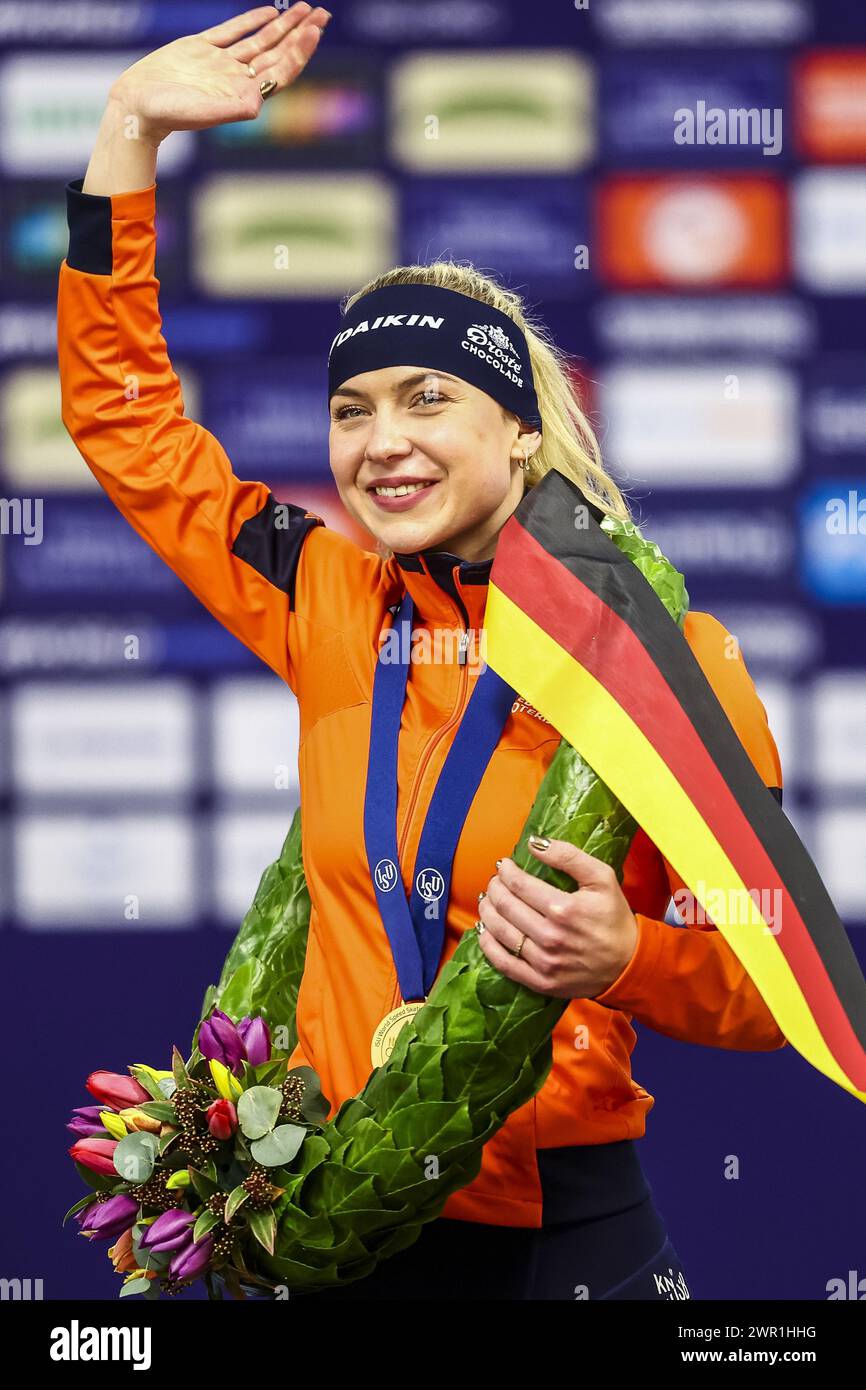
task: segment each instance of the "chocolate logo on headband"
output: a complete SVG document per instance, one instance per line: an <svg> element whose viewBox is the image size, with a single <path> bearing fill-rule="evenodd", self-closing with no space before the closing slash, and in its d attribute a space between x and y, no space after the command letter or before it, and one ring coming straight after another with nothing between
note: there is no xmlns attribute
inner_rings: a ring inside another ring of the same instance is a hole
<svg viewBox="0 0 866 1390"><path fill-rule="evenodd" d="M466 331L466 337L470 342L463 340L460 346L480 356L489 364L519 386L523 385L522 369L520 360L512 343L503 330L496 325L486 324L472 324ZM487 348L488 352L478 352L478 346Z"/></svg>

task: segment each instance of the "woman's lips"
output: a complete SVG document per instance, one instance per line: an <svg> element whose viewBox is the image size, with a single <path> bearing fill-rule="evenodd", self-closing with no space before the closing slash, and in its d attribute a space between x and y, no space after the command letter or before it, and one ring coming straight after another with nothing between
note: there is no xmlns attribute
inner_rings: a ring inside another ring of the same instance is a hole
<svg viewBox="0 0 866 1390"><path fill-rule="evenodd" d="M383 510L390 512L397 512L407 510L419 503L419 501L428 495L433 488L438 485L438 480L427 484L423 487L402 495L394 496L379 495L372 489L368 490L368 494L376 505Z"/></svg>

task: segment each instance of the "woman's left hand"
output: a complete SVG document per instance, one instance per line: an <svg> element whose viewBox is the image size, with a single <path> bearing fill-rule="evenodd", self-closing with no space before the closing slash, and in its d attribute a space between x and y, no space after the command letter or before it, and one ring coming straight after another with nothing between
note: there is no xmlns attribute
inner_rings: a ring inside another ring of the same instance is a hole
<svg viewBox="0 0 866 1390"><path fill-rule="evenodd" d="M570 998L592 998L609 987L631 959L638 940L638 925L611 866L563 840L551 839L547 850L530 848L540 861L564 871L578 882L580 888L571 892L560 890L517 866L511 858L503 858L479 903L478 914L484 929L478 933L480 946L488 960L506 976L543 995ZM519 958L513 954L524 934L525 938Z"/></svg>

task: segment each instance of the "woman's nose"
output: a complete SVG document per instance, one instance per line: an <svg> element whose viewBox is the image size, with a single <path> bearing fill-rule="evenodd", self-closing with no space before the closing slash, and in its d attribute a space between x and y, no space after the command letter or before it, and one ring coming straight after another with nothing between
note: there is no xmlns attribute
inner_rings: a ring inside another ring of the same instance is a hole
<svg viewBox="0 0 866 1390"><path fill-rule="evenodd" d="M377 419L373 424L366 442L365 452L369 458L384 458L411 451L412 445L404 433L393 424Z"/></svg>

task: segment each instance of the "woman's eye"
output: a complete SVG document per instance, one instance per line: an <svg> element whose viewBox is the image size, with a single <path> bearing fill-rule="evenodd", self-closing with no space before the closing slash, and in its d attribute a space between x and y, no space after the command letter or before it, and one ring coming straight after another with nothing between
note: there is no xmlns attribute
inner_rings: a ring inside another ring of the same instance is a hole
<svg viewBox="0 0 866 1390"><path fill-rule="evenodd" d="M423 404L434 404L446 401L448 398L440 393L430 388L419 393L414 397L411 404L414 404L419 401ZM345 418L355 418L347 416L346 412L360 410L362 407L355 405L347 405L338 409L334 415L335 420L341 420Z"/></svg>

